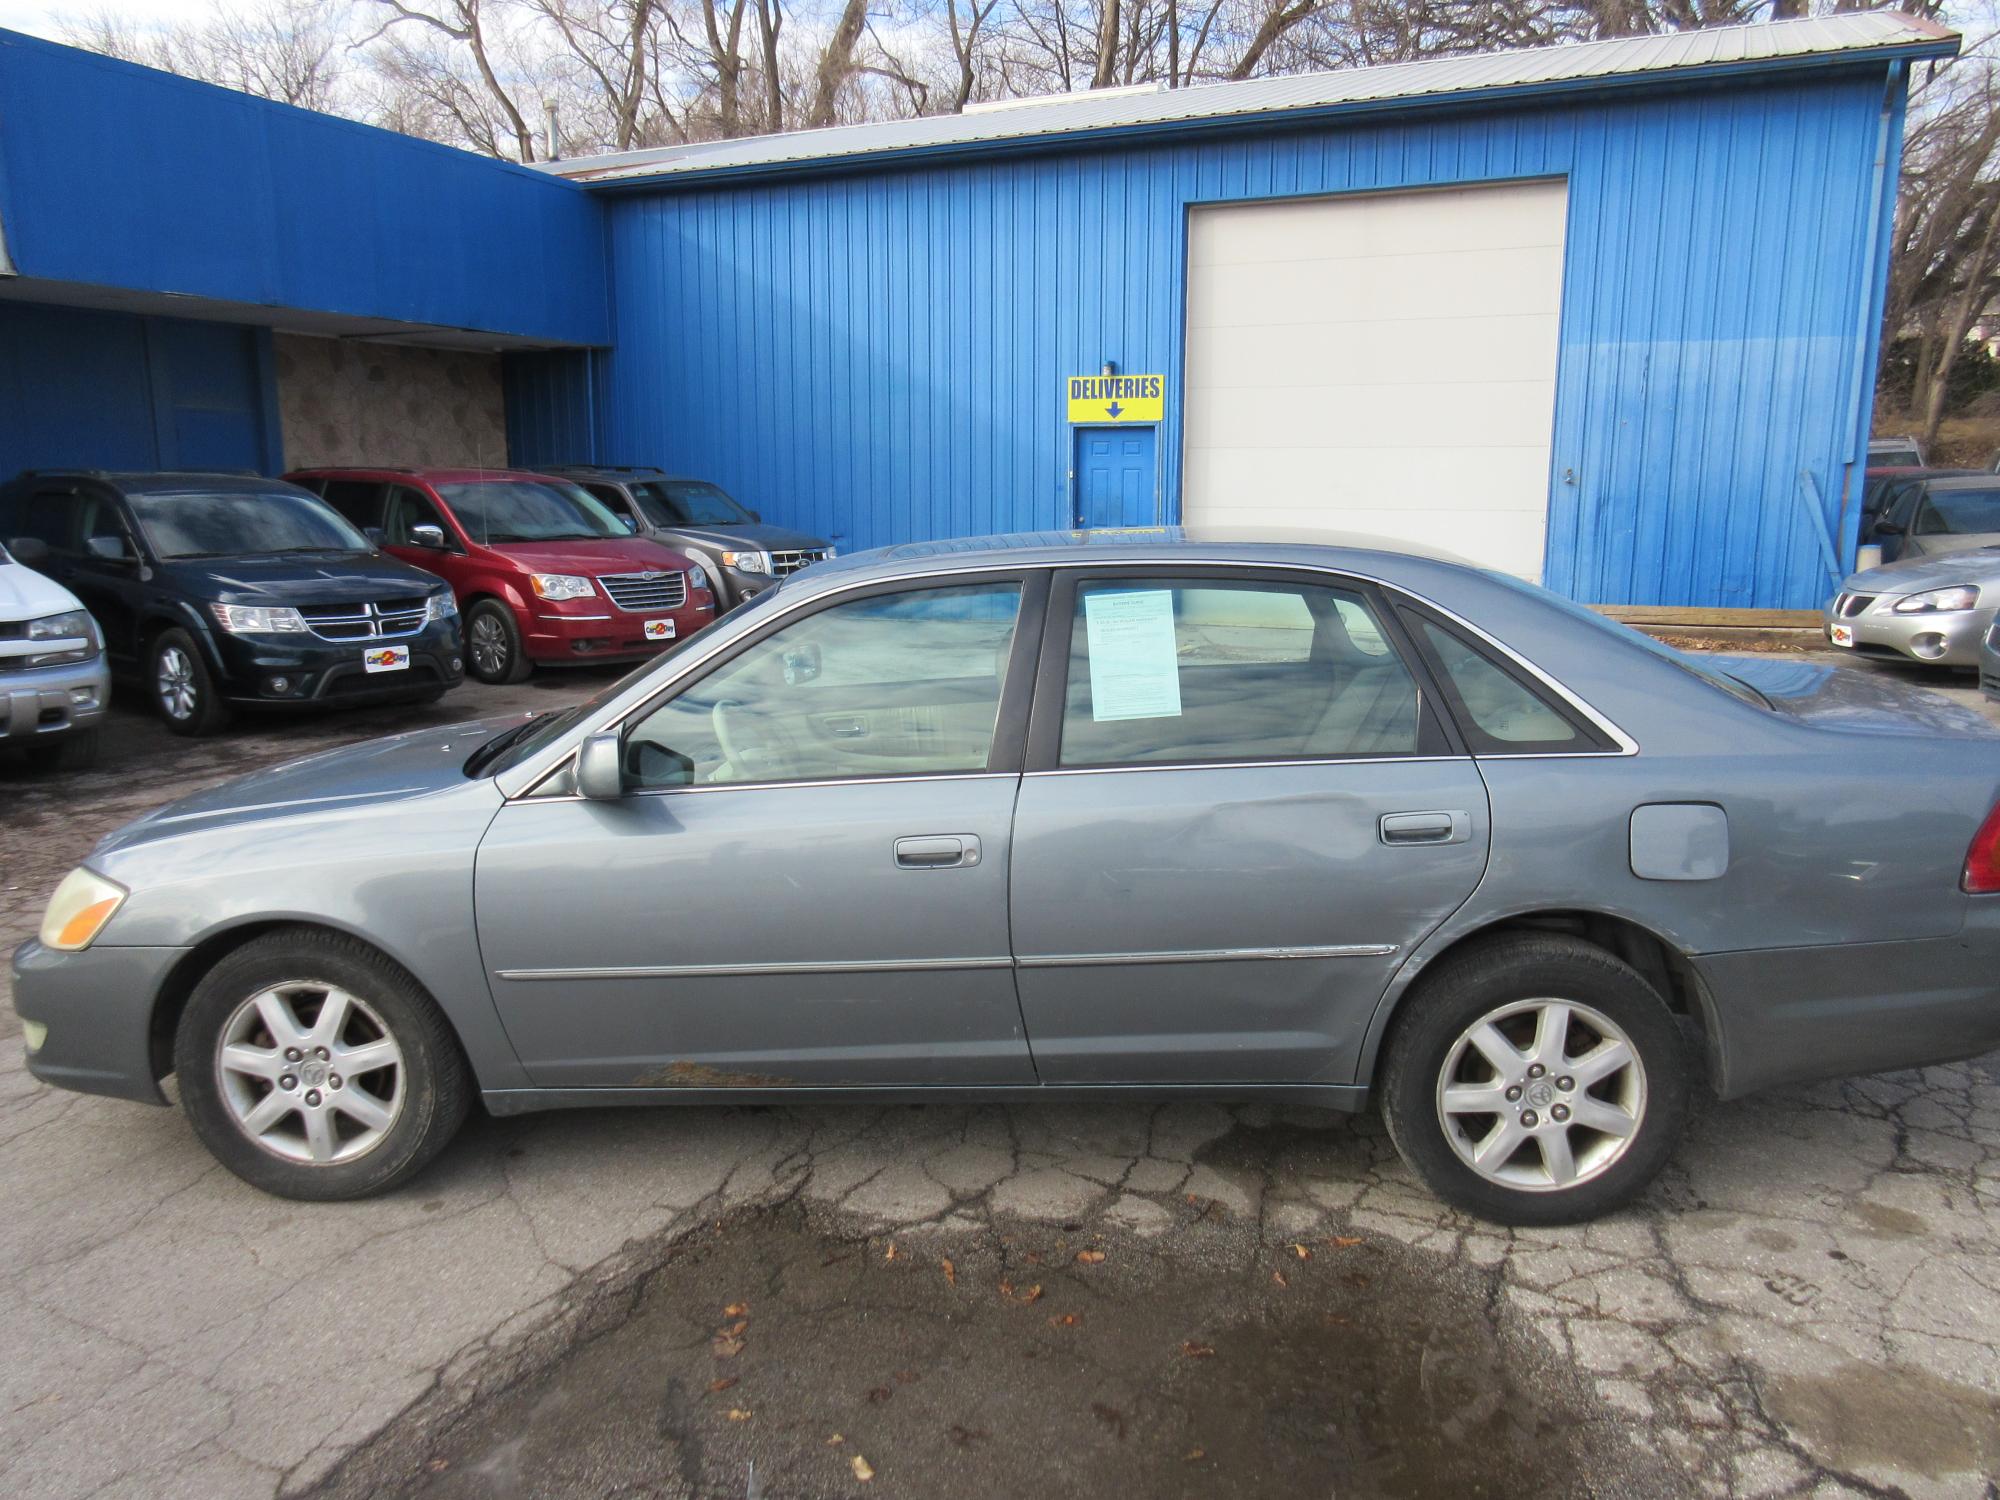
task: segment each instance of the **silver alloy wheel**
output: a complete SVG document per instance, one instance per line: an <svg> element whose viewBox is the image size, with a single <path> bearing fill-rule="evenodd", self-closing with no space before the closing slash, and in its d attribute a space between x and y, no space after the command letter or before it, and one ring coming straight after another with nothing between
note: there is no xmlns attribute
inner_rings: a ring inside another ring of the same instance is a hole
<svg viewBox="0 0 2000 1500"><path fill-rule="evenodd" d="M469 650L481 672L498 677L505 669L509 653L509 644L502 623L491 612L482 612L472 621L469 633Z"/></svg>
<svg viewBox="0 0 2000 1500"><path fill-rule="evenodd" d="M1481 1177L1507 1188L1536 1192L1561 1191L1601 1175L1625 1154L1643 1122L1646 1103L1645 1068L1626 1033L1595 1008L1569 999L1543 998L1510 1003L1486 1014L1459 1034L1440 1071L1435 1092L1439 1122L1454 1152Z"/></svg>
<svg viewBox="0 0 2000 1500"><path fill-rule="evenodd" d="M197 687L193 662L179 646L168 644L159 653L156 665L156 690L164 711L175 720L185 721L194 715L197 702Z"/></svg>
<svg viewBox="0 0 2000 1500"><path fill-rule="evenodd" d="M320 981L300 980L273 985L240 1004L221 1031L216 1052L217 1083L227 1109L238 1128L259 1147L288 1161L317 1165L351 1161L376 1148L394 1125L404 1102L407 1072L399 1045L379 1014L362 999Z"/></svg>

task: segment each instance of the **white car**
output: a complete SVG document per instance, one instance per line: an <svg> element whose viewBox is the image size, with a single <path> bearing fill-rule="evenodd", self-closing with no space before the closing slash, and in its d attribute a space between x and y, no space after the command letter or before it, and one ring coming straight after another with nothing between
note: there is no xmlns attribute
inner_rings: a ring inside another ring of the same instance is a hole
<svg viewBox="0 0 2000 1500"><path fill-rule="evenodd" d="M71 591L21 562L0 546L0 743L26 748L32 762L46 768L81 769L95 762L98 730L110 693L101 629Z"/></svg>

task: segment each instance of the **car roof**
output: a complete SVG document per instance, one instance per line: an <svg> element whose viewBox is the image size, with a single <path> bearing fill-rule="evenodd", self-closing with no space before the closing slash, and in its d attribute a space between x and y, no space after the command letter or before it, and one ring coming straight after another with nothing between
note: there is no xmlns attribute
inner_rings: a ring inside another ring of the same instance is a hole
<svg viewBox="0 0 2000 1500"><path fill-rule="evenodd" d="M2000 476L1988 471L1959 471L1947 477L1934 477L1927 481L1928 488L1939 491L1952 492L1975 490L1990 490L2000 484Z"/></svg>
<svg viewBox="0 0 2000 1500"><path fill-rule="evenodd" d="M88 469L41 469L22 472L17 482L40 483L69 480L97 482L127 494L131 494L306 493L287 481L238 471L115 471Z"/></svg>
<svg viewBox="0 0 2000 1500"><path fill-rule="evenodd" d="M464 467L364 466L344 465L295 469L287 472L318 478L416 479L429 483L471 483L489 481L541 481L565 477L548 471L497 467Z"/></svg>

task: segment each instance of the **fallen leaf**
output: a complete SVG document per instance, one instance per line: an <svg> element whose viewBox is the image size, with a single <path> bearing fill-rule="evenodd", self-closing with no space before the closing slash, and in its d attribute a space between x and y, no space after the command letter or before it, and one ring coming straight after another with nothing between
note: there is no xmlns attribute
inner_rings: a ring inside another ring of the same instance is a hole
<svg viewBox="0 0 2000 1500"><path fill-rule="evenodd" d="M1103 1262L1106 1257L1104 1251L1092 1249L1078 1251L1075 1258L1080 1263L1091 1265Z"/></svg>
<svg viewBox="0 0 2000 1500"><path fill-rule="evenodd" d="M1043 1263L1043 1258L1040 1252L1034 1251L1027 1251L1023 1253L1023 1259L1028 1263L1034 1265L1039 1265Z"/></svg>
<svg viewBox="0 0 2000 1500"><path fill-rule="evenodd" d="M878 1386L869 1389L866 1394L866 1398L870 1404L879 1404L887 1401L892 1398L893 1393L888 1387Z"/></svg>
<svg viewBox="0 0 2000 1500"><path fill-rule="evenodd" d="M728 1358L740 1353L744 1346L743 1338L720 1331L711 1341L711 1351L716 1358Z"/></svg>
<svg viewBox="0 0 2000 1500"><path fill-rule="evenodd" d="M1192 1358L1202 1358L1213 1357L1216 1351L1213 1347L1192 1341L1184 1341L1180 1347L1182 1355Z"/></svg>
<svg viewBox="0 0 2000 1500"><path fill-rule="evenodd" d="M746 1316L749 1309L746 1303L736 1302L724 1307L723 1314L726 1318L740 1318Z"/></svg>
<svg viewBox="0 0 2000 1500"><path fill-rule="evenodd" d="M944 1257L941 1261L941 1267L948 1284L956 1287L956 1271L952 1260Z"/></svg>
<svg viewBox="0 0 2000 1500"><path fill-rule="evenodd" d="M750 1410L738 1408L732 1408L727 1412L728 1421L739 1422L750 1419L752 1414Z"/></svg>
<svg viewBox="0 0 2000 1500"><path fill-rule="evenodd" d="M844 1436L838 1432L834 1432L826 1441L826 1446L840 1446L844 1441Z"/></svg>
<svg viewBox="0 0 2000 1500"><path fill-rule="evenodd" d="M1197 1446L1184 1455L1182 1461L1190 1463L1202 1461L1206 1456L1205 1449Z"/></svg>
<svg viewBox="0 0 2000 1500"><path fill-rule="evenodd" d="M1330 1236L1328 1242L1336 1248L1350 1248L1363 1242L1363 1236L1342 1235Z"/></svg>
<svg viewBox="0 0 2000 1500"><path fill-rule="evenodd" d="M1050 1316L1049 1321L1052 1326L1066 1328L1079 1326L1080 1319L1076 1313L1065 1313L1060 1315Z"/></svg>
<svg viewBox="0 0 2000 1500"><path fill-rule="evenodd" d="M875 1476L875 1472L864 1456L857 1454L851 1458L850 1465L854 1477L861 1482L870 1482Z"/></svg>
<svg viewBox="0 0 2000 1500"><path fill-rule="evenodd" d="M1302 1260L1308 1260L1312 1258L1312 1251L1302 1243L1294 1243L1292 1248L1297 1257Z"/></svg>
<svg viewBox="0 0 2000 1500"><path fill-rule="evenodd" d="M1281 1288L1286 1288L1289 1284L1282 1270L1274 1270L1272 1277L1273 1282Z"/></svg>
<svg viewBox="0 0 2000 1500"><path fill-rule="evenodd" d="M730 1389L739 1383L739 1377L730 1376L717 1379L710 1383L709 1387L710 1393L718 1393Z"/></svg>
<svg viewBox="0 0 2000 1500"><path fill-rule="evenodd" d="M740 1319L718 1331L725 1335L733 1337L740 1337L747 1328L747 1319Z"/></svg>
<svg viewBox="0 0 2000 1500"><path fill-rule="evenodd" d="M426 1466L430 1472L442 1472L449 1468L451 1460L442 1457L429 1460Z"/></svg>
<svg viewBox="0 0 2000 1500"><path fill-rule="evenodd" d="M897 1258L897 1248L894 1242L890 1242L887 1246L884 1257L885 1260L892 1261Z"/></svg>

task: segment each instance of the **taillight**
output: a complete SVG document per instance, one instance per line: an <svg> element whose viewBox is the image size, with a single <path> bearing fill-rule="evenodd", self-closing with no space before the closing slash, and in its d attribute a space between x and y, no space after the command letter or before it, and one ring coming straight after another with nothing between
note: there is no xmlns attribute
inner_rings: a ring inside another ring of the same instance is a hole
<svg viewBox="0 0 2000 1500"><path fill-rule="evenodd" d="M1961 880L1962 889L1968 893L1981 894L2000 892L2000 803L1988 813L1975 834L1968 850Z"/></svg>

